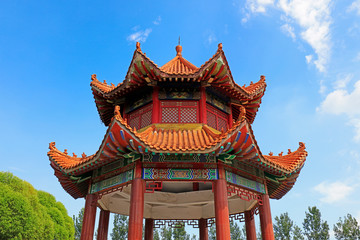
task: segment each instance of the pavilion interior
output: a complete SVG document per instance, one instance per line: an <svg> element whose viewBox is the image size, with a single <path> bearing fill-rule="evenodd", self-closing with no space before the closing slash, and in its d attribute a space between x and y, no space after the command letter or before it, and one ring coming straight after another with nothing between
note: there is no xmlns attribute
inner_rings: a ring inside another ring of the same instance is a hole
<svg viewBox="0 0 360 240"><path fill-rule="evenodd" d="M193 191L193 182L183 182L175 181L173 182L164 182L161 191L155 191L152 193L145 193L144 200L144 218L161 219L174 219L178 220L183 219L198 219L202 218L206 219L215 217L214 204L214 196L211 183L199 183L199 191ZM131 188L131 183L127 186L124 186L122 191L117 191L104 195L98 200L98 204L105 210L109 210L111 212L129 216ZM240 197L232 194L228 196L229 215L234 214L250 210L257 204L256 200L247 201L240 199Z"/></svg>

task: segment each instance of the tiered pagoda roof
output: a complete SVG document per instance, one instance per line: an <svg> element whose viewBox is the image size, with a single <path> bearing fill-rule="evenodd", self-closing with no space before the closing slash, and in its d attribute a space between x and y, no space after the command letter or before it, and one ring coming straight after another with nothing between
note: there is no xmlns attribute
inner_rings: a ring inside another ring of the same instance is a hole
<svg viewBox="0 0 360 240"><path fill-rule="evenodd" d="M266 88L265 77L262 76L258 82L245 86L240 86L234 81L223 50L222 49L222 44L219 44L217 51L212 57L199 68L195 66L182 57L181 50L181 46L177 46L177 56L160 68L155 64L141 51L140 44L137 44L131 63L124 81L116 86L113 84L109 85L105 82L101 82L97 79L96 75L92 75L92 79L91 86L98 111L103 122L107 126L109 125L113 116L113 106L112 101L122 96L145 86L153 86L160 82L197 82L204 86L210 86L218 90L231 97L238 104L246 107L246 116L251 124L254 120Z"/></svg>
<svg viewBox="0 0 360 240"><path fill-rule="evenodd" d="M264 171L267 186L270 198L280 199L292 188L304 164L307 154L304 143L300 143L298 149L285 155L263 155L255 139L251 126L261 102L266 86L265 79L263 75L258 82L242 87L236 84L232 76L220 43L215 55L199 68L190 63L182 57L180 45L177 49L177 56L160 68L149 59L141 50L138 43L124 81L116 86L101 82L93 74L91 85L95 100L101 119L108 128L99 150L95 154L88 156L84 154L80 157L74 155L70 157L66 151L61 151L56 148L54 143L50 143L48 155L57 177L65 190L75 198L84 197L87 193L90 176L90 171L120 159L125 159L130 162L136 161L140 155L174 154L185 155L200 154L217 156L230 170L237 162L253 166ZM114 101L144 86L156 86L158 82L197 82L204 86L210 86L230 96L235 106L239 106L239 116L230 128L226 130L218 131L203 123L181 124L153 124L141 129L132 128L121 115L118 107L114 107Z"/></svg>

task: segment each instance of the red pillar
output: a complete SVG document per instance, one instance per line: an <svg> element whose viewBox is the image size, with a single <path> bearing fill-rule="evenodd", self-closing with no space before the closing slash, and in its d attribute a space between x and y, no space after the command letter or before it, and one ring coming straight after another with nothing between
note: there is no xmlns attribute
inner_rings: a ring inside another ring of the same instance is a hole
<svg viewBox="0 0 360 240"><path fill-rule="evenodd" d="M256 231L254 217L251 211L245 211L245 220L246 232L247 240L255 240L257 239L256 235Z"/></svg>
<svg viewBox="0 0 360 240"><path fill-rule="evenodd" d="M227 189L227 184L225 178L225 171L224 169L220 164L218 169L219 173L219 179L215 181L213 185L214 189L213 188L214 194L215 215L216 223L216 239L219 240L227 240L231 239L230 236L230 231L229 212L228 208Z"/></svg>
<svg viewBox="0 0 360 240"><path fill-rule="evenodd" d="M154 219L146 219L145 222L145 240L153 240L154 226Z"/></svg>
<svg viewBox="0 0 360 240"><path fill-rule="evenodd" d="M153 93L152 98L153 102L152 117L152 123L160 123L160 109L159 92L159 88L158 86L154 86L153 89Z"/></svg>
<svg viewBox="0 0 360 240"><path fill-rule="evenodd" d="M263 194L265 195L262 195L262 205L259 206L260 224L261 225L262 237L263 240L273 240L275 239L274 236L272 220L270 206L269 197L267 194Z"/></svg>
<svg viewBox="0 0 360 240"><path fill-rule="evenodd" d="M86 194L85 207L84 212L82 229L81 234L81 240L93 240L95 221L96 216L97 200L97 196L94 194L88 194L87 196Z"/></svg>
<svg viewBox="0 0 360 240"><path fill-rule="evenodd" d="M200 113L200 123L208 124L207 123L207 119L206 102L206 94L205 87L201 87L200 90L200 99L199 103Z"/></svg>
<svg viewBox="0 0 360 240"><path fill-rule="evenodd" d="M208 234L207 219L199 219L199 240L208 240Z"/></svg>
<svg viewBox="0 0 360 240"><path fill-rule="evenodd" d="M100 214L99 224L98 229L97 240L107 240L108 231L109 221L110 212L105 210L101 209Z"/></svg>
<svg viewBox="0 0 360 240"><path fill-rule="evenodd" d="M128 240L142 240L143 223L144 201L144 195L145 183L143 179L141 179L141 163L139 160L136 164L134 172L134 178L132 182L131 190L130 203L129 225L128 236Z"/></svg>

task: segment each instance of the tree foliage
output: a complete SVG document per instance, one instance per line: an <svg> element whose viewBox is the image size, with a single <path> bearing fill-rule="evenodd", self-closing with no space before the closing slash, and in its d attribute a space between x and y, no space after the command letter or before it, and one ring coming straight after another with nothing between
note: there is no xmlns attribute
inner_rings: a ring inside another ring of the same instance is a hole
<svg viewBox="0 0 360 240"><path fill-rule="evenodd" d="M7 172L0 172L0 239L74 239L74 228L72 220L67 214L65 207L60 202L56 202L55 198L51 194L34 189L31 184L18 178L12 174Z"/></svg>
<svg viewBox="0 0 360 240"><path fill-rule="evenodd" d="M282 214L281 213L280 217L276 216L275 218L274 229L274 234L276 239L283 240L290 240L292 235L293 227L294 223L293 222L289 217L287 212Z"/></svg>
<svg viewBox="0 0 360 240"><path fill-rule="evenodd" d="M75 231L75 240L80 240L81 236L81 233L83 221L84 212L84 208L82 208L79 212L77 218L74 214L73 217L73 219Z"/></svg>
<svg viewBox="0 0 360 240"><path fill-rule="evenodd" d="M306 215L303 224L304 235L308 238L306 239L315 240L322 240L329 239L329 226L327 222L322 220L320 211L317 207L313 206L315 207L309 207L308 210L310 212L306 212L305 215Z"/></svg>
<svg viewBox="0 0 360 240"><path fill-rule="evenodd" d="M111 239L114 240L123 240L127 239L128 233L128 217L123 215L117 214L115 214L113 224L113 229L111 235Z"/></svg>
<svg viewBox="0 0 360 240"><path fill-rule="evenodd" d="M344 217L344 220L340 217L338 222L335 224L333 229L335 234L336 239L343 240L359 240L360 238L360 229L358 223L354 217L353 218L351 214L346 214L348 215Z"/></svg>

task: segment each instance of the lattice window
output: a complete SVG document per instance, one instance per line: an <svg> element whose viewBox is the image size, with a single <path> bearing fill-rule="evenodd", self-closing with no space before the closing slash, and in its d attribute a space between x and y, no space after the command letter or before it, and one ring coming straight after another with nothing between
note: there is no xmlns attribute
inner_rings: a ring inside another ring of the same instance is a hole
<svg viewBox="0 0 360 240"><path fill-rule="evenodd" d="M152 123L152 104L149 104L128 114L128 124L133 128L140 129L149 125Z"/></svg>
<svg viewBox="0 0 360 240"><path fill-rule="evenodd" d="M198 102L196 101L161 101L161 121L164 123L197 123L198 121Z"/></svg>
<svg viewBox="0 0 360 240"><path fill-rule="evenodd" d="M227 130L228 126L228 115L225 113L208 104L207 105L207 125L211 127L220 131L221 129L226 130Z"/></svg>

